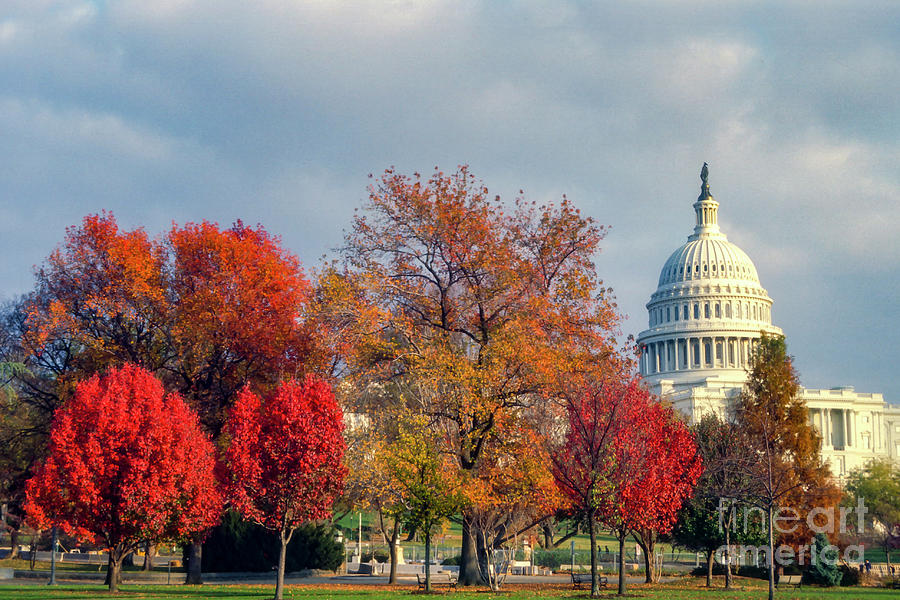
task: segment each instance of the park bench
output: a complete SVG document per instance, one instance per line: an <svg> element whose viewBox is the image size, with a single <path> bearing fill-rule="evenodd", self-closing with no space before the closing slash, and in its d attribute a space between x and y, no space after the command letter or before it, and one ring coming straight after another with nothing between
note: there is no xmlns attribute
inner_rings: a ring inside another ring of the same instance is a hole
<svg viewBox="0 0 900 600"><path fill-rule="evenodd" d="M591 573L577 573L573 572L571 575L573 587L575 589L581 589L582 585L591 585ZM609 581L606 576L598 576L598 583L599 587L605 587Z"/></svg>
<svg viewBox="0 0 900 600"><path fill-rule="evenodd" d="M457 584L457 579L453 573L441 573L439 574L431 574L431 584L432 588L441 587L446 587L449 589L454 589ZM417 573L418 589L423 590L425 589L426 585L425 575Z"/></svg>
<svg viewBox="0 0 900 600"><path fill-rule="evenodd" d="M802 584L802 575L782 575L779 579L777 585L779 588L783 585L791 585L796 588L800 588Z"/></svg>

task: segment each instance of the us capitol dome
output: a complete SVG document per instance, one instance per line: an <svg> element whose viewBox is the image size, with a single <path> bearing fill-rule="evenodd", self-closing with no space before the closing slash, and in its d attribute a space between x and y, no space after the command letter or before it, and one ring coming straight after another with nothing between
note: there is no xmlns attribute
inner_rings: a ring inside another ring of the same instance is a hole
<svg viewBox="0 0 900 600"><path fill-rule="evenodd" d="M782 336L782 330L772 323L772 300L762 285L755 265L743 250L729 241L718 225L718 203L710 191L708 166L705 162L701 174L700 194L694 205L695 225L686 242L672 253L661 268L657 287L646 306L649 317L648 328L639 334L637 340L640 351L640 372L650 391L670 402L693 422L709 411L725 418L728 409L739 397L747 378L749 356L763 333ZM801 395L808 405L811 421L823 437L822 453L835 474L839 476L877 456L890 456L900 461L900 406L887 405L881 394L861 394L848 387L824 390L801 388Z"/></svg>

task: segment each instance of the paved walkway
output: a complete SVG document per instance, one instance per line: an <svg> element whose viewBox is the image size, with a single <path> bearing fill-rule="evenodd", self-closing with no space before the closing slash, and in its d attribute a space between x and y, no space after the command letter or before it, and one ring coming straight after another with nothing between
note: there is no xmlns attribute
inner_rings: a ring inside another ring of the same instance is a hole
<svg viewBox="0 0 900 600"><path fill-rule="evenodd" d="M292 585L359 585L388 586L388 576L380 576L349 574L302 577L285 577L285 583ZM211 585L275 584L275 573L266 573L258 575L236 574L232 577L220 576L204 580ZM503 585L531 584L536 585L571 585L570 575L509 575ZM57 581L68 583L103 583L106 573L97 573L57 571ZM144 583L157 585L166 583L166 574L157 572L151 574L125 571L123 574L124 584L133 584ZM16 572L16 578L4 580L0 583L46 583L49 579L49 571L37 570ZM400 575L398 579L398 586L417 586L417 580L415 576ZM171 585L182 585L184 573L172 573ZM628 584L643 583L643 576L629 576L626 580ZM615 587L618 581L615 575L605 574L608 578L608 586Z"/></svg>

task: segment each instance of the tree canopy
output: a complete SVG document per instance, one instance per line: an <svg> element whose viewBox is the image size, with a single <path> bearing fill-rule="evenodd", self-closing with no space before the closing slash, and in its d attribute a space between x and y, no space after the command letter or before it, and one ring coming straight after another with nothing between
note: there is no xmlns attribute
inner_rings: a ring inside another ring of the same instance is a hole
<svg viewBox="0 0 900 600"><path fill-rule="evenodd" d="M59 526L70 534L100 540L109 550L109 582L111 591L116 591L122 557L146 540L184 539L191 533L213 526L220 517L223 501L215 477L215 451L196 416L177 393L165 394L162 384L149 372L134 365L127 364L79 383L71 399L55 415L50 437L50 454L28 483L26 508L29 520L36 527Z"/></svg>

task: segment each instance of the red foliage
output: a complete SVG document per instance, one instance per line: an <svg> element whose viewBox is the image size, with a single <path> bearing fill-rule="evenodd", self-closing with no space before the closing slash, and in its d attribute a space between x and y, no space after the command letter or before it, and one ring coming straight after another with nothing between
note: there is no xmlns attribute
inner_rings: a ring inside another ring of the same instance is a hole
<svg viewBox="0 0 900 600"><path fill-rule="evenodd" d="M142 541L179 538L214 525L219 519L222 503L214 474L215 452L197 417L177 394L165 394L162 385L152 374L137 366L127 364L122 367L84 381L77 386L74 396L56 413L50 439L50 455L28 483L26 508L30 523L38 528L57 525L70 534L102 540L109 550L111 565Z"/></svg>
<svg viewBox="0 0 900 600"><path fill-rule="evenodd" d="M701 467L693 437L671 408L653 400L637 379L626 382L610 380L586 388L568 404L568 426L565 445L554 455L553 468L557 484L568 499L572 508L578 511L596 510L599 519L611 528L634 530L648 528L664 532L671 529L681 504L690 494L701 472Z"/></svg>
<svg viewBox="0 0 900 600"><path fill-rule="evenodd" d="M308 375L303 383L291 380L282 384L275 393L262 399L246 388L241 392L231 411L226 427L226 435L230 440L225 461L229 471L231 501L244 516L274 531L287 533L306 521L328 518L334 499L340 494L346 469L342 462L345 447L342 414L329 385L317 376Z"/></svg>

